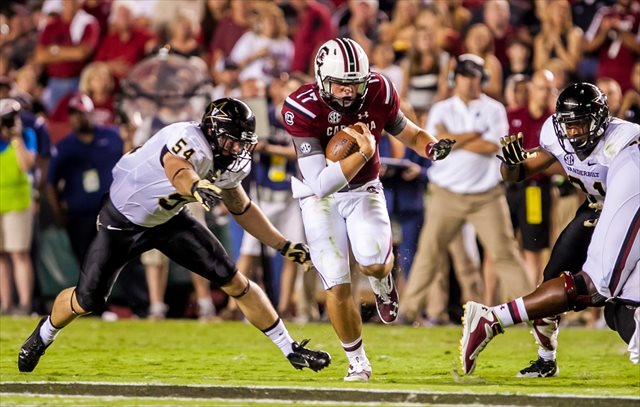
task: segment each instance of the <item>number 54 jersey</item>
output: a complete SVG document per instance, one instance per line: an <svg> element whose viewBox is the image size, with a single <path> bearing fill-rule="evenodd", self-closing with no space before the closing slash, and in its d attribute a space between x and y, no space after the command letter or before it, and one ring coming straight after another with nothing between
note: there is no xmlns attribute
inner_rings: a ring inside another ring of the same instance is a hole
<svg viewBox="0 0 640 407"><path fill-rule="evenodd" d="M584 161L580 161L568 142L565 146L569 153L563 149L556 135L552 121L551 115L542 126L540 138L540 146L551 154L560 162L568 176L569 181L576 187L588 194L590 201L603 202L606 191L606 179L609 168L613 160L621 150L631 144L637 143L640 137L640 126L636 124L616 118L612 118L610 123L601 139L593 151Z"/></svg>
<svg viewBox="0 0 640 407"><path fill-rule="evenodd" d="M198 122L180 122L164 127L140 147L123 156L116 164L113 170L113 182L110 189L110 198L116 208L132 223L145 227L153 227L166 222L182 210L185 204L194 201L193 197L179 194L166 176L162 160L164 154L173 154L188 161L201 179L211 176L213 167L213 153L210 145L201 130ZM240 173L224 172L214 181L215 185L223 189L235 188L250 171L249 164Z"/></svg>

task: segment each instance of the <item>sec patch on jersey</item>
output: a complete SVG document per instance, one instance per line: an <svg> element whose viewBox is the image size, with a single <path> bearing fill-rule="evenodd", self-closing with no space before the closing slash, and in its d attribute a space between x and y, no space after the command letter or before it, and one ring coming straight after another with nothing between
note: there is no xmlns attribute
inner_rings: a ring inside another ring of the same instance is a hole
<svg viewBox="0 0 640 407"><path fill-rule="evenodd" d="M347 157L357 151L358 151L359 147L354 137L349 134L343 129L339 131L339 132L332 136L325 150L325 155L327 159L333 162L336 162ZM352 125L347 127L359 133L363 133L360 125Z"/></svg>

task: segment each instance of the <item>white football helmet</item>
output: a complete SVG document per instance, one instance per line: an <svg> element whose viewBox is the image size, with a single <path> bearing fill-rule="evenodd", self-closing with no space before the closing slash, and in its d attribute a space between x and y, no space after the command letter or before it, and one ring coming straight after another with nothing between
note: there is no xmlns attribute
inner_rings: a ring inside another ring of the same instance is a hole
<svg viewBox="0 0 640 407"><path fill-rule="evenodd" d="M344 38L335 38L324 43L317 52L315 60L315 77L322 99L333 109L342 113L356 113L362 105L367 91L367 87L370 74L368 58L361 46L352 39ZM330 93L330 82L342 84L358 85L355 97L339 98Z"/></svg>

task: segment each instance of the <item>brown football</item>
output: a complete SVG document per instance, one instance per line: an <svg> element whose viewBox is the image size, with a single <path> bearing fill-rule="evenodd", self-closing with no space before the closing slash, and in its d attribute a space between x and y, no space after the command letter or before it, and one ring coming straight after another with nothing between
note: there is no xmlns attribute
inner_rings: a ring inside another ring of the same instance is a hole
<svg viewBox="0 0 640 407"><path fill-rule="evenodd" d="M350 135L343 129L331 137L325 149L325 155L327 159L333 162L336 162L347 157L357 151L358 151L359 147L354 137ZM362 131L360 125L352 125L348 127L362 134Z"/></svg>

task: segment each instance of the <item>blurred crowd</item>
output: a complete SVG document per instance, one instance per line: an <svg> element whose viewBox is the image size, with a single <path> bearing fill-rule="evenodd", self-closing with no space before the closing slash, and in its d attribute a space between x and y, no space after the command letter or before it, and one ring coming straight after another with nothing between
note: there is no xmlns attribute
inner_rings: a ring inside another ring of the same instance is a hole
<svg viewBox="0 0 640 407"><path fill-rule="evenodd" d="M290 177L296 174L295 151L281 121L280 111L286 97L303 83L314 81L313 61L318 45L336 36L353 38L366 50L374 70L388 76L402 98L403 110L430 131L440 130L431 106L450 97L459 55L475 55L484 67L482 93L498 102L507 115L509 132L523 131L523 121L540 122L553 113L557 94L568 84L579 81L593 82L607 94L611 115L640 124L640 0L44 0L8 1L0 4L0 90L2 125L0 144L0 313L19 315L46 312L54 295L63 287L74 285L81 261L94 234L96 214L111 182L111 169L122 155L142 144L164 125L180 120L199 120L208 101L225 96L241 98L255 111L260 139L247 189L277 227L294 241L304 238L298 204L290 194ZM444 233L436 229L421 231L426 216L438 216L436 193L427 193L429 161L401 148L389 136L380 147L383 180L393 226L401 304L412 273L435 273L439 276L424 291L407 293L399 322L417 325L459 323L462 302L473 299L492 305L515 296L497 246L512 247L513 238L483 247L469 222L444 249L446 261L435 261L431 241ZM136 316L144 318L191 317L205 320L242 318L232 300L157 252L150 252L128 265L102 318ZM585 197L556 167L524 185L500 185L510 203L511 221L518 244L511 261L524 267L527 284L538 285L553 242ZM209 213L195 214L225 243L241 271L261 283L283 317L301 322L323 320L323 295L314 272L305 273L244 235L221 205ZM375 320L374 302L368 290L356 291L365 317Z"/></svg>

